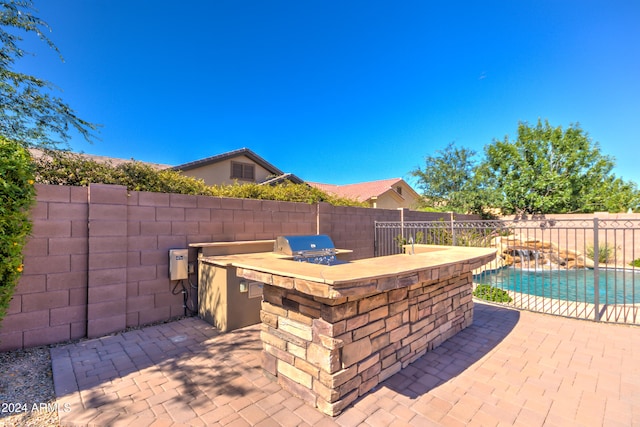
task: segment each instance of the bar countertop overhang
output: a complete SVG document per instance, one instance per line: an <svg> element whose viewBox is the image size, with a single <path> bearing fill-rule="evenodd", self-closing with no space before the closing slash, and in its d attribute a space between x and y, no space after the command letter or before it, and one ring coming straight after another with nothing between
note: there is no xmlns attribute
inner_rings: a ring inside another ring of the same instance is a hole
<svg viewBox="0 0 640 427"><path fill-rule="evenodd" d="M396 288L411 285L413 281L412 277L421 274L420 279L437 279L442 269L452 269L457 273L470 272L493 260L497 254L495 248L480 248L421 245L420 251L413 254L403 254L354 260L347 263L329 266L295 261L270 253L262 253L205 257L203 261L219 265L235 266L239 276L290 289L295 288L306 293L322 297L334 298L364 294L372 291Z"/></svg>

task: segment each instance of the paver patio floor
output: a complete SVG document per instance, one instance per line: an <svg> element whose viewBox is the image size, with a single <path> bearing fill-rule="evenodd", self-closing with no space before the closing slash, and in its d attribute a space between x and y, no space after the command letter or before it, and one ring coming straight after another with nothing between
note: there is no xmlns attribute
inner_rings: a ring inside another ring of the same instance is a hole
<svg viewBox="0 0 640 427"><path fill-rule="evenodd" d="M306 405L263 375L260 365L259 325L223 334L200 319L191 318L51 349L55 387L62 425L93 426L336 426L458 426L467 425L490 426L512 425L531 426L640 426L640 327L583 321L475 303L474 324L378 386L339 416L331 418Z"/></svg>

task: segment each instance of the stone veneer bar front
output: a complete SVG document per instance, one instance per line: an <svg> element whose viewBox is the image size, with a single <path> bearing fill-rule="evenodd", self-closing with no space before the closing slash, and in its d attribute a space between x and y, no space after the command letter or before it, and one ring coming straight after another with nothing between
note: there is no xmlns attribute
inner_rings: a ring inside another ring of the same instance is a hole
<svg viewBox="0 0 640 427"><path fill-rule="evenodd" d="M416 255L397 255L360 260L334 266L324 266L270 258L234 261L238 276L263 283L263 299L261 312L264 372L283 387L326 414L336 416L359 397L471 324L473 319L472 284L472 271L495 258L495 249L446 247L416 245Z"/></svg>

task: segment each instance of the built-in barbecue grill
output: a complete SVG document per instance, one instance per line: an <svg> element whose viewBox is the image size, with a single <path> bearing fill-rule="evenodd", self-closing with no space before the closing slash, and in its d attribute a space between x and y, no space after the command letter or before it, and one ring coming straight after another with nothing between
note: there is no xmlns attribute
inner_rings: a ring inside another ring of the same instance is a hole
<svg viewBox="0 0 640 427"><path fill-rule="evenodd" d="M296 261L313 263L318 264L333 265L341 262L336 259L336 249L330 237L326 235L298 235L294 236L281 236L277 237L274 245L274 252L278 254L290 256Z"/></svg>

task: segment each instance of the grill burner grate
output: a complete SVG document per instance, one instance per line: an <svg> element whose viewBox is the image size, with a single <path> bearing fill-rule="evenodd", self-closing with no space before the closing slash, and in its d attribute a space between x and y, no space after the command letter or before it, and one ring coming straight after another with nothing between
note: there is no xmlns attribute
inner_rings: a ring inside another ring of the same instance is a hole
<svg viewBox="0 0 640 427"><path fill-rule="evenodd" d="M326 235L301 235L297 236L281 236L277 237L274 247L274 252L283 255L292 256L295 261L312 263L316 264L333 265L341 263L336 257L336 249L330 237Z"/></svg>

